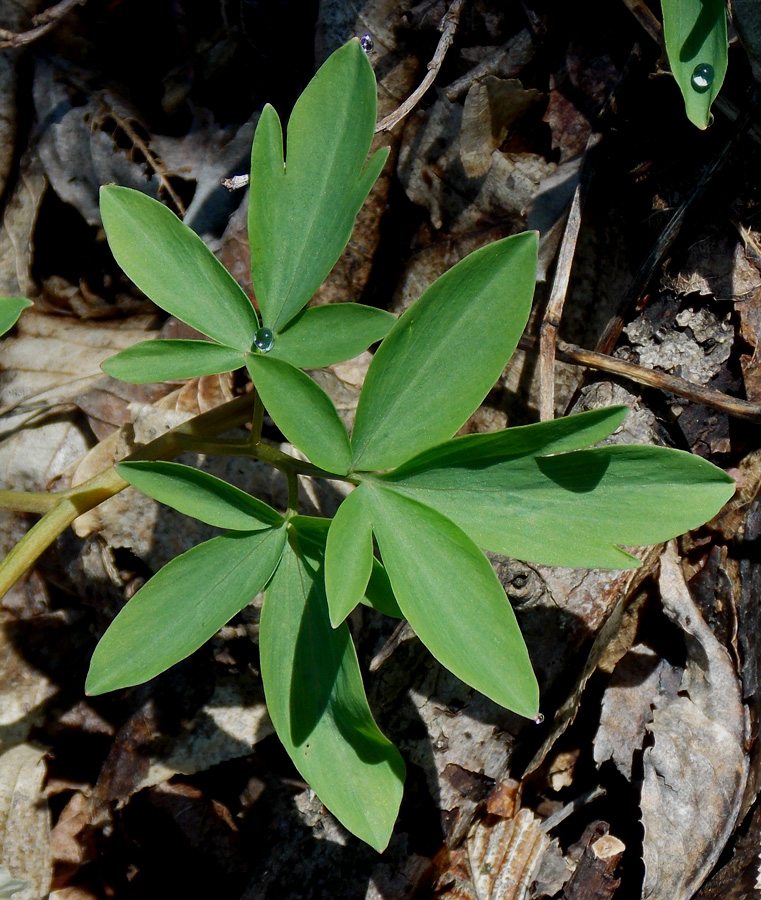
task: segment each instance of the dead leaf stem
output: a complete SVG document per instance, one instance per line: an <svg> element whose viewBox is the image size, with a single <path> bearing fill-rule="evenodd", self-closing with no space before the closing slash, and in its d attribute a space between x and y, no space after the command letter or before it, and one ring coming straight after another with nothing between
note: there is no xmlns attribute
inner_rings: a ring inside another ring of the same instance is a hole
<svg viewBox="0 0 761 900"><path fill-rule="evenodd" d="M32 28L24 32L17 33L0 28L0 49L14 49L32 43L45 35L66 15L76 6L85 4L88 0L60 0L62 1L45 10L31 19Z"/></svg>
<svg viewBox="0 0 761 900"><path fill-rule="evenodd" d="M433 83L440 70L446 55L453 41L459 22L460 16L465 0L454 0L441 21L439 28L442 34L435 51L433 57L427 66L428 70L422 82L404 102L393 112L379 121L375 128L375 133L389 131L412 111Z"/></svg>

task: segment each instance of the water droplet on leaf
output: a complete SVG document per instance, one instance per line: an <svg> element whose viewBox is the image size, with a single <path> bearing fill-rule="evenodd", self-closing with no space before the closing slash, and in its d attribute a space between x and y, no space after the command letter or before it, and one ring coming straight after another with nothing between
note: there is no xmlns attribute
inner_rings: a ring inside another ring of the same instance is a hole
<svg viewBox="0 0 761 900"><path fill-rule="evenodd" d="M543 714L539 713L533 720L536 725L540 725L544 722L544 718L545 718Z"/></svg>
<svg viewBox="0 0 761 900"><path fill-rule="evenodd" d="M709 90L714 80L715 75L713 67L707 63L700 63L694 68L691 78L691 84L693 89L699 93L704 93Z"/></svg>
<svg viewBox="0 0 761 900"><path fill-rule="evenodd" d="M255 332L253 340L253 348L260 352L265 353L270 351L274 344L274 335L271 329L265 327L261 327Z"/></svg>
<svg viewBox="0 0 761 900"><path fill-rule="evenodd" d="M360 38L360 45L362 49L366 54L373 50L374 44L371 34L367 33Z"/></svg>

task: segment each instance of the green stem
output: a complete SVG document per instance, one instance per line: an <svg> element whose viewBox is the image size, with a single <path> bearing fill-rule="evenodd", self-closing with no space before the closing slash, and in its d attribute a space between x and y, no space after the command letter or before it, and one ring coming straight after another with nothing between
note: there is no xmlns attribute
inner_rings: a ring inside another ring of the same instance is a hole
<svg viewBox="0 0 761 900"><path fill-rule="evenodd" d="M241 455L260 459L283 472L288 480L288 511L295 515L298 502L298 474L358 484L354 478L335 474L293 457L261 441L259 437L263 410L257 394L252 392L183 423L133 452L125 460L150 460L171 459L186 451L224 455ZM79 516L123 490L128 484L111 468L68 490L57 492L40 492L0 491L0 507L22 512L45 514L0 563L0 598L66 528ZM257 434L257 440L252 444L250 435L244 439L215 437L250 420L252 405L254 409L252 434Z"/></svg>

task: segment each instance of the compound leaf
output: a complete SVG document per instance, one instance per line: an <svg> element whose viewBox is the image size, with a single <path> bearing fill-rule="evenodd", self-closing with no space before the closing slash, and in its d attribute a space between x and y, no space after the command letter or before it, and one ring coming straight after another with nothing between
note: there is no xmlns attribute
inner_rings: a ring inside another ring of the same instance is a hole
<svg viewBox="0 0 761 900"><path fill-rule="evenodd" d="M316 529L296 516L289 525L289 539L281 563L265 592L260 624L260 660L267 706L273 725L296 767L321 800L346 828L380 852L386 847L398 812L404 776L404 764L396 748L379 730L367 704L356 655L346 623L333 630L330 623L323 581L324 529Z"/></svg>
<svg viewBox="0 0 761 900"><path fill-rule="evenodd" d="M354 358L375 342L383 339L396 321L394 316L383 310L351 303L340 303L306 309L295 317L277 336L270 354L299 368L319 368Z"/></svg>
<svg viewBox="0 0 761 900"><path fill-rule="evenodd" d="M264 325L277 332L307 303L334 265L349 240L356 215L377 178L387 157L387 148L377 151L365 167L376 120L376 85L373 71L356 38L337 50L325 62L298 99L288 123L286 160L283 156L283 137L279 118L271 105L263 108L252 147L248 228L253 282Z"/></svg>
<svg viewBox="0 0 761 900"><path fill-rule="evenodd" d="M118 353L103 362L101 367L106 374L123 381L138 384L184 379L229 372L243 366L244 362L242 351L211 342L176 339L160 339L141 342Z"/></svg>
<svg viewBox="0 0 761 900"><path fill-rule="evenodd" d="M224 345L245 351L249 349L258 324L257 316L250 301L237 283L198 236L161 203L138 191L109 184L101 189L100 209L109 244L117 263L135 284L157 305L197 330Z"/></svg>
<svg viewBox="0 0 761 900"><path fill-rule="evenodd" d="M414 466L378 477L378 481L439 511L463 529L479 546L512 557L547 565L595 568L628 568L638 565L638 561L615 545L637 546L655 544L699 526L714 516L734 492L734 481L726 473L699 457L681 451L646 445L614 445L543 457L531 456L501 460L478 454L479 442L457 439L449 453L440 448L439 457L428 469ZM488 448L491 435L475 436Z"/></svg>
<svg viewBox="0 0 761 900"><path fill-rule="evenodd" d="M351 451L347 431L329 397L308 375L288 363L263 354L250 354L246 362L250 375L265 407L275 423L290 442L300 450L316 465L333 473L346 475L351 459Z"/></svg>
<svg viewBox="0 0 761 900"><path fill-rule="evenodd" d="M284 520L276 511L267 504L217 477L190 466L172 462L158 461L126 461L118 464L116 468L119 475L143 493L183 514L220 528L241 531L252 531L280 526Z"/></svg>
<svg viewBox="0 0 761 900"><path fill-rule="evenodd" d="M537 247L537 234L530 232L497 241L470 254L432 284L399 319L377 351L370 366L360 396L352 440L354 457L353 470L388 469L451 437L480 404L506 366L528 319L534 289Z"/></svg>
<svg viewBox="0 0 761 900"><path fill-rule="evenodd" d="M671 68L684 99L686 115L699 129L704 129L710 124L710 107L718 94L724 79L727 67L728 44L725 0L662 0L662 7L665 45Z"/></svg>
<svg viewBox="0 0 761 900"><path fill-rule="evenodd" d="M241 532L220 536L199 545L172 560L142 587L119 613L97 645L86 681L86 691L93 695L145 682L191 654L210 638L231 618L253 600L268 582L282 555L287 530L282 527L253 533Z"/></svg>
<svg viewBox="0 0 761 900"><path fill-rule="evenodd" d="M387 572L401 611L421 640L438 660L458 677L499 704L524 716L534 718L538 712L538 687L514 613L498 579L485 556L467 535L448 519L433 509L387 489L362 485L371 497L373 528Z"/></svg>
<svg viewBox="0 0 761 900"><path fill-rule="evenodd" d="M24 298L16 297L5 297L0 299L0 336L8 331L17 321L24 309L32 305L32 301Z"/></svg>
<svg viewBox="0 0 761 900"><path fill-rule="evenodd" d="M331 523L326 544L325 573L325 585L331 623L335 628L347 617L361 600L366 590L373 566L372 528L364 492L358 489L353 491L341 504Z"/></svg>

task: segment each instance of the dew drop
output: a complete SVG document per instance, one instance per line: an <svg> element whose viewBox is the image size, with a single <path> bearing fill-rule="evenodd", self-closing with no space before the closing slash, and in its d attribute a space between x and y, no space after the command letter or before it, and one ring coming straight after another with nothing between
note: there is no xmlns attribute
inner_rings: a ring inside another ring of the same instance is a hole
<svg viewBox="0 0 761 900"><path fill-rule="evenodd" d="M541 725L544 721L544 715L540 713L533 720L536 725Z"/></svg>
<svg viewBox="0 0 761 900"><path fill-rule="evenodd" d="M274 344L274 335L271 329L264 327L258 329L254 334L253 341L253 348L260 352L265 353L269 352L272 348Z"/></svg>
<svg viewBox="0 0 761 900"><path fill-rule="evenodd" d="M699 93L704 93L709 90L714 80L715 75L713 67L707 63L700 63L694 68L691 78L691 85L694 90Z"/></svg>
<svg viewBox="0 0 761 900"><path fill-rule="evenodd" d="M371 34L365 33L360 39L360 45L362 49L365 53L369 53L373 50L374 44Z"/></svg>

